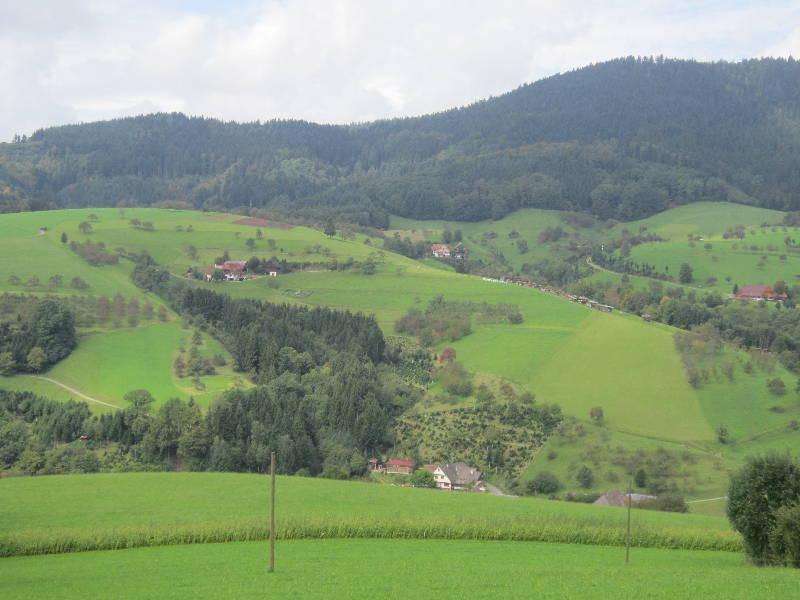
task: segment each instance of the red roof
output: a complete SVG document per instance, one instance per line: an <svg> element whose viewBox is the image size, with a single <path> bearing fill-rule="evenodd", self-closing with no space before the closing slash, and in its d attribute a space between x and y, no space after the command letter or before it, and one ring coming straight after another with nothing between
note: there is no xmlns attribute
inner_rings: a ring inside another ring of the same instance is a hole
<svg viewBox="0 0 800 600"><path fill-rule="evenodd" d="M245 270L246 262L244 261L225 261L222 266L223 270L237 271L241 271Z"/></svg>
<svg viewBox="0 0 800 600"><path fill-rule="evenodd" d="M744 299L751 298L766 298L770 299L777 298L786 298L786 294L776 294L771 286L767 285L747 285L740 288L736 294L736 298L740 298Z"/></svg>
<svg viewBox="0 0 800 600"><path fill-rule="evenodd" d="M402 467L407 467L411 468L415 466L415 461L406 459L392 459L386 462L387 465Z"/></svg>
<svg viewBox="0 0 800 600"><path fill-rule="evenodd" d="M432 252L445 252L449 253L450 249L448 245L444 244L432 244L431 248Z"/></svg>

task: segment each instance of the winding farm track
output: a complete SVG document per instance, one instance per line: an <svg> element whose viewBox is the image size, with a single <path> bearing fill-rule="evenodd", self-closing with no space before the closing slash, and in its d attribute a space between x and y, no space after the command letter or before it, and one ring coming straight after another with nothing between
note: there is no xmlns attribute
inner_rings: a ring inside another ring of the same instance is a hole
<svg viewBox="0 0 800 600"><path fill-rule="evenodd" d="M89 396L63 383L51 378L40 376L35 376L36 379L43 380L58 386L81 398L81 399L113 408L120 408L119 406L102 401Z"/></svg>
<svg viewBox="0 0 800 600"><path fill-rule="evenodd" d="M691 500L686 502L687 504L698 503L716 501L721 500L725 500L729 497L725 496L720 497L704 499Z"/></svg>

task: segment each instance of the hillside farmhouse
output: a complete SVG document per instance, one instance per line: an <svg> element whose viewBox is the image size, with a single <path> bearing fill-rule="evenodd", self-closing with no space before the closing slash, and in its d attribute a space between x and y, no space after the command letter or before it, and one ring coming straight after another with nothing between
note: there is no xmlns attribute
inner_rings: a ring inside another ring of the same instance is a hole
<svg viewBox="0 0 800 600"><path fill-rule="evenodd" d="M741 300L766 301L783 301L787 299L787 295L784 293L776 293L770 285L747 285L739 289L735 296L736 299Z"/></svg>
<svg viewBox="0 0 800 600"><path fill-rule="evenodd" d="M452 249L451 254L452 258L459 261L464 260L467 256L467 250L462 243L459 243Z"/></svg>
<svg viewBox="0 0 800 600"><path fill-rule="evenodd" d="M230 281L241 281L246 279L246 261L226 261L221 264L214 264L214 269L222 271L225 280ZM206 278L211 279L210 273Z"/></svg>
<svg viewBox="0 0 800 600"><path fill-rule="evenodd" d="M461 462L439 465L433 473L437 488L451 490L485 491L485 486L482 480L482 473L477 469Z"/></svg>
<svg viewBox="0 0 800 600"><path fill-rule="evenodd" d="M414 470L416 463L414 460L404 459L391 459L385 463L385 472L388 474L399 474L410 475Z"/></svg>
<svg viewBox="0 0 800 600"><path fill-rule="evenodd" d="M450 247L446 244L432 244L431 248L431 252L434 258L450 258L451 254Z"/></svg>
<svg viewBox="0 0 800 600"><path fill-rule="evenodd" d="M270 260L265 264L264 268L264 272L271 277L277 277L281 270L281 264L274 260Z"/></svg>
<svg viewBox="0 0 800 600"><path fill-rule="evenodd" d="M604 506L626 507L628 503L628 494L617 490L614 490L606 493L592 503L595 505ZM657 499L655 496L633 493L630 496L632 505L636 505L644 501Z"/></svg>

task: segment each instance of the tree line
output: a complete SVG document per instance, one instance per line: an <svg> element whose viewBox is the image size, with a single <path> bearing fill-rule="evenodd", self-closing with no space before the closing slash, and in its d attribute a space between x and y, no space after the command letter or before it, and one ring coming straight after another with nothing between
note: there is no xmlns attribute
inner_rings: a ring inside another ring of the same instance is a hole
<svg viewBox="0 0 800 600"><path fill-rule="evenodd" d="M74 315L64 303L54 299L46 299L37 303L33 311L24 318L20 317L16 320L0 322L0 374L9 375L19 372L40 372L53 365L70 354L77 344Z"/></svg>

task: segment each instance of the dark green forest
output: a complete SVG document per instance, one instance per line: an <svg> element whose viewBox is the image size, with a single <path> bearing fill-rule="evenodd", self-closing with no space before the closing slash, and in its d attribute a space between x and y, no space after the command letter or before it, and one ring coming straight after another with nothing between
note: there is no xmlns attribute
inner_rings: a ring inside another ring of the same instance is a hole
<svg viewBox="0 0 800 600"><path fill-rule="evenodd" d="M500 217L522 206L589 212L603 218L627 220L652 214L674 205L707 200L725 200L787 210L800 210L800 66L795 60L769 59L714 63L630 57L590 66L523 86L504 95L433 115L339 126L290 121L240 124L178 114L159 114L94 123L45 128L0 146L0 211L12 211L85 206L166 205L211 209L262 211L319 222L331 219L381 227L387 225L389 213L418 218L473 220Z"/></svg>

